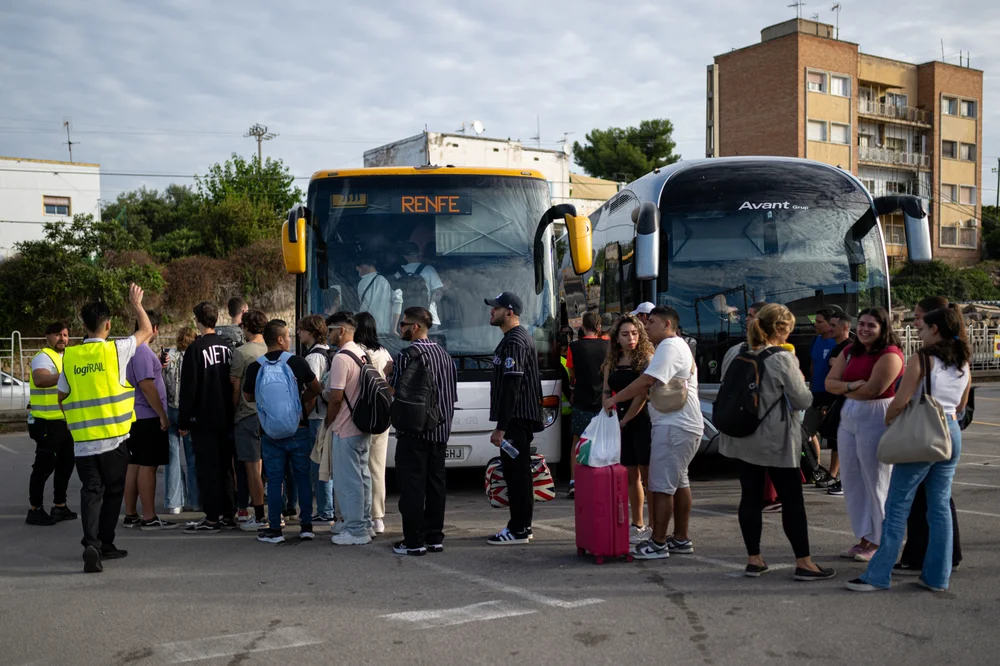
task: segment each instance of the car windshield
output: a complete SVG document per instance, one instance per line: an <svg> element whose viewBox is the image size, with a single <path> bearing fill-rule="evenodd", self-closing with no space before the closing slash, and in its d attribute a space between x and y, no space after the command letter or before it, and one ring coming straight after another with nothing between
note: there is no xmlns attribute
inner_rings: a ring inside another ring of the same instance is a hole
<svg viewBox="0 0 1000 666"><path fill-rule="evenodd" d="M320 179L310 184L309 201L313 221L309 270L309 310L326 315L339 310L370 311L375 318L381 342L393 353L405 344L398 337L399 310L412 306L427 306L435 322L430 336L458 360L460 368L488 368L502 332L489 324L489 307L483 302L506 290L518 294L525 305L520 322L532 332L544 364L554 351L554 297L551 261L545 261L541 294L536 294L533 243L538 222L550 204L547 182L529 178L473 175L410 175ZM545 257L551 257L551 232L541 238Z"/></svg>

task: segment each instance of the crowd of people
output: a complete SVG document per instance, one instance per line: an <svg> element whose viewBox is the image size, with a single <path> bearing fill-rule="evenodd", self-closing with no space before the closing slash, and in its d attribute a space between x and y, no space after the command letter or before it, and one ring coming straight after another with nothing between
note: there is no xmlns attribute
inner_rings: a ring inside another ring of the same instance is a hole
<svg viewBox="0 0 1000 666"><path fill-rule="evenodd" d="M182 527L192 536L236 529L255 533L261 543L283 543L286 523L297 519L300 539L313 540L317 525L329 525L334 545L365 545L385 531L385 476L388 430L366 428L361 401L382 385L392 395L403 538L392 545L396 554L417 555L444 550L445 456L457 395L457 368L448 353L428 336L435 317L427 307L410 307L399 313L397 334L407 345L394 357L382 346L378 320L369 312L303 316L294 329L235 298L228 303L229 324L219 325L217 307L205 301L194 308L195 328L181 328L174 346L153 353L162 322L159 312L142 308L142 290L133 284L128 295L137 320L132 336L110 342L111 312L104 303L87 304L80 313L87 333L83 344L68 347L69 327L57 321L46 329L47 346L32 361L30 435L38 445L29 488L28 524L49 525L78 517L67 507L66 489L74 464L80 479L85 571L102 571L104 561L127 555L113 544L122 501L125 528L168 531L182 526L155 513L157 468L164 466L163 504L168 514L203 511L205 517ZM856 541L841 555L870 565L848 588L857 591L887 590L891 574L917 575L928 589L944 590L961 557L951 484L962 445L958 420L967 405L971 382L970 351L960 310L940 297L920 302L915 323L924 347L907 361L884 308L863 309L852 337L852 318L835 306L820 307L806 374L787 341L795 326L795 317L784 305L757 303L748 308L747 338L727 351L720 371L725 392L727 375L752 363L758 375L757 425L747 435L722 435L719 452L740 462L739 523L747 553L746 576L759 577L769 570L761 552L762 512L777 505L796 560L796 581L832 579L836 572L811 560L803 485L809 482L843 497ZM601 411L616 412L622 429L621 463L628 468L632 555L640 559L661 559L695 552L690 525L692 498L688 469L700 446L704 425L699 401L697 364L674 309L646 303L612 322L587 312L578 335L559 335L568 377L564 412L576 441ZM521 300L506 291L487 302L490 322L504 334L493 356L489 413L508 488L510 521L486 541L493 545L525 544L532 540L531 441L540 429L541 384L533 338L520 324ZM952 445L949 461L887 465L877 458L879 439L913 397L929 389L946 412ZM830 468L802 474L810 451L818 461L821 437L833 451ZM54 473L53 509L46 513L42 497L46 480Z"/></svg>

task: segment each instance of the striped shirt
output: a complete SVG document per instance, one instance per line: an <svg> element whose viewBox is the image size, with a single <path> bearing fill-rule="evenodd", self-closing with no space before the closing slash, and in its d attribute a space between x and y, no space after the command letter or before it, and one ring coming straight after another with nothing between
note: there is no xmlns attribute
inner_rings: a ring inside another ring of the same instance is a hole
<svg viewBox="0 0 1000 666"><path fill-rule="evenodd" d="M411 346L418 348L437 385L437 401L442 421L434 430L422 433L396 432L407 437L439 443L447 443L450 437L457 394L457 370L453 359L440 345L427 339L412 341ZM400 352L396 357L390 384L395 390L410 360L406 352Z"/></svg>
<svg viewBox="0 0 1000 666"><path fill-rule="evenodd" d="M505 334L494 353L491 379L490 420L498 422L498 429L505 430L509 419L522 419L538 424L538 430L541 430L541 388L537 354L533 340L527 330L521 326L516 326ZM513 399L502 394L512 386L517 386L518 382L511 382L508 378L522 377L517 392ZM506 410L504 405L511 405L509 413L500 413Z"/></svg>

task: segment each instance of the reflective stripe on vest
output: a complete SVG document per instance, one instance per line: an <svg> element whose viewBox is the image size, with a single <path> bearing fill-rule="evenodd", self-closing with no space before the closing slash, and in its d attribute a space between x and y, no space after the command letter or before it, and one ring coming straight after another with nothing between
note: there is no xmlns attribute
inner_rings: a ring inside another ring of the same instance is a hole
<svg viewBox="0 0 1000 666"><path fill-rule="evenodd" d="M56 386L48 388L41 388L36 386L34 381L33 372L29 374L31 415L36 419L51 420L66 420L58 403L58 390ZM63 356L51 348L43 348L33 359L39 355L44 354L50 358L55 366L57 375L62 372L63 364Z"/></svg>
<svg viewBox="0 0 1000 666"><path fill-rule="evenodd" d="M117 348L113 341L87 343L67 348L63 361L65 374L71 392L62 404L69 429L76 443L124 436L129 432L131 422L135 420L134 411L134 389L129 384L121 385Z"/></svg>

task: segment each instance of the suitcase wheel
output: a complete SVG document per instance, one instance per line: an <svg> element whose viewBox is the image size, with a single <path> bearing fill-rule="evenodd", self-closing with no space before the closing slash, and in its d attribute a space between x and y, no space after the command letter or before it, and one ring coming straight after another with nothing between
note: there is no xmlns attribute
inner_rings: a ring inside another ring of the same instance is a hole
<svg viewBox="0 0 1000 666"><path fill-rule="evenodd" d="M595 563L598 565L603 565L605 561L603 557L599 556L595 558Z"/></svg>
<svg viewBox="0 0 1000 666"><path fill-rule="evenodd" d="M629 554L625 556L625 560L627 563L631 563L634 561L634 557L630 554Z"/></svg>
<svg viewBox="0 0 1000 666"><path fill-rule="evenodd" d="M582 556L585 555L586 552L584 548L580 547L578 547L577 550L577 554L578 556Z"/></svg>

